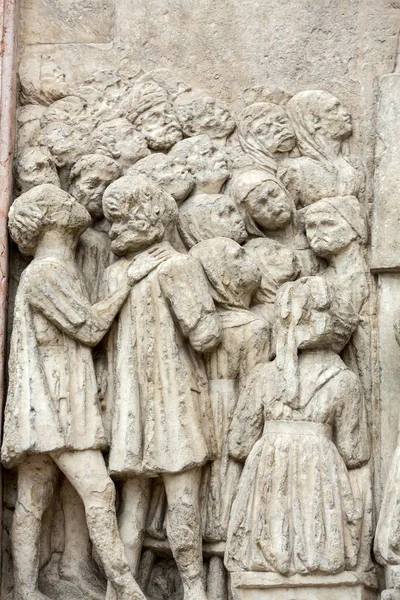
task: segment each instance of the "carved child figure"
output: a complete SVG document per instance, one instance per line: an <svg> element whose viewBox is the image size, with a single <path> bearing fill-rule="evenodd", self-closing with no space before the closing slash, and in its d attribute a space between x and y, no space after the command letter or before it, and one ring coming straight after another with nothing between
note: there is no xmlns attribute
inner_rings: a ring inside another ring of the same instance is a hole
<svg viewBox="0 0 400 600"><path fill-rule="evenodd" d="M237 459L247 459L233 506L228 534L226 561L227 569L274 572L284 575L333 574L358 568L360 543L357 526L362 518L362 497L353 493L347 470L360 468L368 461L370 449L365 407L359 378L348 369L338 355L348 340L357 322L357 316L338 305L330 287L322 277L308 277L284 285L277 297L277 346L275 362L255 367L239 400L232 422L229 439L231 455Z"/></svg>
<svg viewBox="0 0 400 600"><path fill-rule="evenodd" d="M195 259L175 251L167 240L177 218L177 207L174 198L146 178L125 176L111 184L104 194L103 205L105 215L112 224L110 234L112 251L121 258L108 269L105 276L107 294L119 287L132 258L159 244L168 255L168 260L133 289L110 333L108 346L110 371L107 393L108 404L112 407L112 429L109 468L112 477L123 478L120 527L132 572L137 573L149 501L151 478L161 475L165 486L168 504L167 533L170 545L181 575L186 600L206 600L203 581L199 496L201 468L214 455L215 447L212 415L204 367L195 352L211 352L219 342L220 326L202 269Z"/></svg>
<svg viewBox="0 0 400 600"><path fill-rule="evenodd" d="M16 298L9 364L9 385L6 404L4 436L1 458L4 466L18 466L18 497L12 527L12 545L16 600L47 600L38 588L39 544L42 517L51 499L56 481L56 465L64 473L79 494L84 504L90 537L119 600L145 600L129 570L116 521L114 485L108 475L101 451L107 444L97 394L97 387L90 346L97 344L106 332L140 273L148 272L165 256L153 257L144 257L134 276L128 271L116 292L92 306L89 301L75 262L75 250L79 235L90 225L90 217L86 209L58 187L45 183L29 191L18 198L11 207L9 218L10 233L22 252L33 255L34 259L23 273Z"/></svg>

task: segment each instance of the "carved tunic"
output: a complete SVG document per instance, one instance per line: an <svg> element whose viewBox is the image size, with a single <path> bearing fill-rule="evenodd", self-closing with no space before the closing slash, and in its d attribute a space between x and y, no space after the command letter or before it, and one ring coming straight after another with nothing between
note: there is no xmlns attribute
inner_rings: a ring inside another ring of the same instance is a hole
<svg viewBox="0 0 400 600"><path fill-rule="evenodd" d="M236 499L233 506L227 545L227 565L230 570L274 571L283 574L335 573L356 568L359 546L357 525L362 515L361 500L354 497L346 467L353 468L361 466L368 458L368 436L364 406L357 378L335 354L321 356L311 354L311 360L300 360L301 392L301 408L293 409L279 400L275 390L277 371L275 363L257 366L251 374L249 385L240 398L232 425L230 441L232 456L243 459L260 433L264 419L264 433L252 450L245 465Z"/></svg>
<svg viewBox="0 0 400 600"><path fill-rule="evenodd" d="M248 309L232 308L218 308L218 313L221 319L222 327L221 343L214 352L206 355L206 368L210 383L210 390L218 448L218 458L206 467L206 477L208 476L204 525L204 538L213 541L225 541L231 508L242 470L241 463L229 457L228 448L228 432L237 402L238 395L245 382L246 376L254 366L261 362L267 362L269 357L269 329L264 320L252 314Z"/></svg>
<svg viewBox="0 0 400 600"><path fill-rule="evenodd" d="M106 402L111 408L111 446L109 464L111 474L118 477L139 474L155 476L162 472L178 472L203 464L215 454L215 441L207 380L201 359L188 344L185 338L194 346L201 348L202 342L219 333L219 324L205 278L198 262L189 256L176 253L168 243L163 243L171 248L171 257L134 286L109 335L108 348L109 379ZM130 263L124 257L107 270L105 285L112 291Z"/></svg>
<svg viewBox="0 0 400 600"><path fill-rule="evenodd" d="M55 452L62 450L80 450L106 447L106 441L97 394L97 386L90 348L67 334L79 337L79 329L85 324L90 328L89 303L86 290L74 265L67 266L58 259L34 259L22 275L15 302L15 311L9 363L10 382L8 392L4 439L2 449L2 460L8 467L22 459L26 454Z"/></svg>

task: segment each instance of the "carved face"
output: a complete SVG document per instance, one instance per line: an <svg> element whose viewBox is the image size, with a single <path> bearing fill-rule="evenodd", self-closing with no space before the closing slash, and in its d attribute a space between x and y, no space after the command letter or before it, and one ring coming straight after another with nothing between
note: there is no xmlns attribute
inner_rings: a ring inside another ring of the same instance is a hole
<svg viewBox="0 0 400 600"><path fill-rule="evenodd" d="M114 156L122 166L130 166L149 153L144 137L136 132L133 127L127 125L127 127L116 130L116 140L114 146Z"/></svg>
<svg viewBox="0 0 400 600"><path fill-rule="evenodd" d="M326 135L328 137L339 140L348 137L352 132L352 128L351 117L349 113L341 103L338 98L330 94L326 93L323 98L320 104L320 112L316 126L316 128Z"/></svg>
<svg viewBox="0 0 400 600"><path fill-rule="evenodd" d="M289 119L284 109L277 105L271 105L270 109L252 122L251 131L256 138L266 150L272 154L279 152L288 152L293 148L296 142L295 134Z"/></svg>
<svg viewBox="0 0 400 600"><path fill-rule="evenodd" d="M258 225L270 230L277 230L285 226L291 221L292 213L292 200L288 193L280 186L275 181L267 180L249 193L246 199L247 208L251 216Z"/></svg>
<svg viewBox="0 0 400 600"><path fill-rule="evenodd" d="M214 237L226 237L231 239L240 244L246 240L248 236L244 222L234 202L227 196L220 196L218 200L215 202L214 209L211 213L211 223Z"/></svg>
<svg viewBox="0 0 400 600"><path fill-rule="evenodd" d="M167 101L158 104L150 108L139 115L135 121L135 125L139 131L143 134L146 139L149 148L155 151L169 150L173 145L182 139L182 132L171 103Z"/></svg>
<svg viewBox="0 0 400 600"><path fill-rule="evenodd" d="M43 129L43 136L49 148L57 166L62 167L76 163L80 156L90 153L90 143L83 130L71 126L64 123L51 123Z"/></svg>
<svg viewBox="0 0 400 600"><path fill-rule="evenodd" d="M229 171L224 152L216 146L208 136L201 136L193 145L192 149L187 158L187 164L190 170L194 175L197 193L218 193L229 176Z"/></svg>
<svg viewBox="0 0 400 600"><path fill-rule="evenodd" d="M212 138L221 138L226 137L234 130L236 125L229 110L215 98L199 91L197 92L188 92L177 98L174 106L180 123L186 136L193 136L203 134L207 134Z"/></svg>
<svg viewBox="0 0 400 600"><path fill-rule="evenodd" d="M172 160L166 160L163 168L157 175L157 181L164 190L171 194L178 204L179 204L185 200L193 189L195 184L193 175L189 170L188 166L177 158Z"/></svg>
<svg viewBox="0 0 400 600"><path fill-rule="evenodd" d="M49 150L45 147L26 148L19 156L17 160L17 180L22 193L38 185L46 183L59 186L60 184L57 172Z"/></svg>
<svg viewBox="0 0 400 600"><path fill-rule="evenodd" d="M320 212L312 212L306 215L305 222L306 230L306 234L311 247L317 256L324 257L328 257L337 254L343 249L347 247L356 237L356 233L347 222L333 209L327 209Z"/></svg>
<svg viewBox="0 0 400 600"><path fill-rule="evenodd" d="M41 73L41 79L42 89L45 94L51 96L55 99L67 95L68 91L68 87L65 80L66 78L65 74L57 64L53 61L47 61L42 64Z"/></svg>
<svg viewBox="0 0 400 600"><path fill-rule="evenodd" d="M69 189L69 193L81 204L85 207L93 218L97 219L103 217L102 202L102 197L108 185L113 181L114 177L108 172L95 167L91 167L83 170L74 180Z"/></svg>
<svg viewBox="0 0 400 600"><path fill-rule="evenodd" d="M259 285L261 278L260 272L247 253L244 248L238 245L234 247L229 245L229 248L225 249L226 255L226 272L225 277L230 280L230 284L238 296L245 294L249 289L251 292Z"/></svg>

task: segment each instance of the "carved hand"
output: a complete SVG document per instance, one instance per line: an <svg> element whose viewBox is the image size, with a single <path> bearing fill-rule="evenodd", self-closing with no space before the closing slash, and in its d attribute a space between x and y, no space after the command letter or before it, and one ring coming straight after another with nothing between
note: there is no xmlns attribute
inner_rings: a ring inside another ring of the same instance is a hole
<svg viewBox="0 0 400 600"><path fill-rule="evenodd" d="M145 277L154 269L162 263L166 261L171 255L170 250L157 246L148 251L145 251L135 258L128 270L128 283L132 286Z"/></svg>

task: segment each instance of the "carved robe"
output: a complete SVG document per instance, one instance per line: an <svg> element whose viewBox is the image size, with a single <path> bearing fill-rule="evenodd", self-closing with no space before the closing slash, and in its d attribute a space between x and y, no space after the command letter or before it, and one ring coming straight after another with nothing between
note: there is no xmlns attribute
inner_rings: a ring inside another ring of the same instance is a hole
<svg viewBox="0 0 400 600"><path fill-rule="evenodd" d="M245 465L236 499L233 505L227 543L226 562L229 570L269 571L285 574L335 573L356 568L360 542L357 532L357 526L362 515L362 500L354 497L347 469L361 467L369 459L369 441L364 403L357 378L344 364L338 356L330 353L311 353L300 359L301 402L299 408L293 409L277 397L277 370L275 363L260 365L253 370L246 391L241 395L231 428L230 447L232 455L237 458L245 457L264 426L264 433L251 451Z"/></svg>
<svg viewBox="0 0 400 600"><path fill-rule="evenodd" d="M168 243L163 242L171 251L171 257L134 286L110 332L107 346L109 373L106 400L110 417L111 437L109 468L112 475L118 477L140 474L155 476L163 472L179 472L205 463L215 455L215 440L208 385L202 360L189 345L219 334L219 323L204 275L198 262L192 258L174 251ZM131 263L123 258L108 269L105 276L105 287L112 291Z"/></svg>
<svg viewBox="0 0 400 600"><path fill-rule="evenodd" d="M104 448L107 444L97 394L97 387L91 351L89 347L69 336L69 332L75 336L81 327L90 327L90 303L79 272L73 264L68 265L55 258L34 259L22 275L15 302L15 312L9 362L10 383L8 388L2 458L3 463L9 466L22 460L26 454L48 453L64 450L78 450Z"/></svg>

